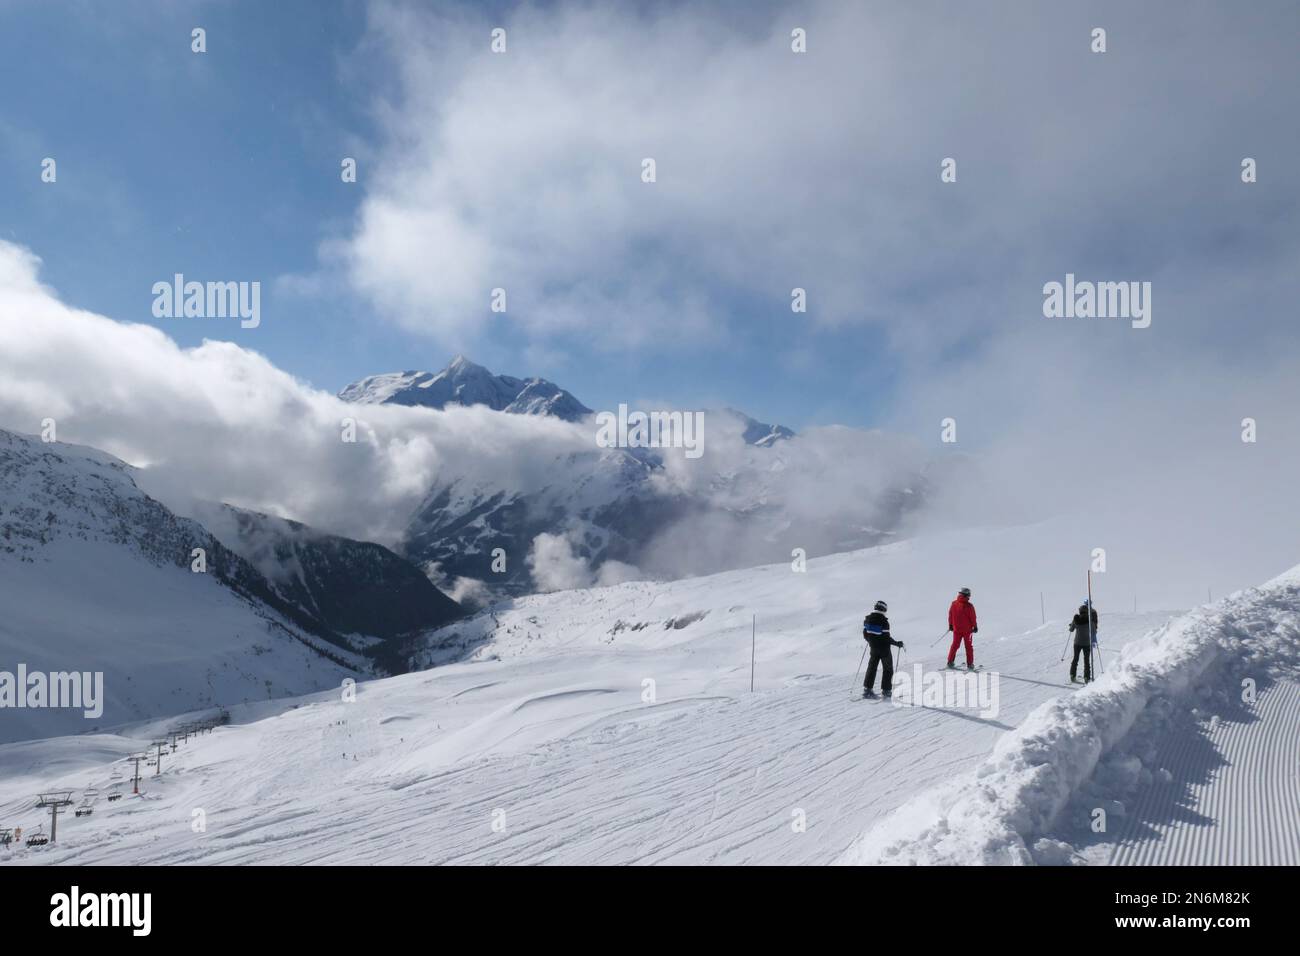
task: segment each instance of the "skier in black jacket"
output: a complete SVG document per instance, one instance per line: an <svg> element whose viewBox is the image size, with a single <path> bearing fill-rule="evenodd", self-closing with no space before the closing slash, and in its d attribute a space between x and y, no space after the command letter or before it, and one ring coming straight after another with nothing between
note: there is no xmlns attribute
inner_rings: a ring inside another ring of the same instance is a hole
<svg viewBox="0 0 1300 956"><path fill-rule="evenodd" d="M1095 608L1090 608L1089 602L1085 601L1074 616L1068 629L1074 634L1073 647L1074 651L1070 671L1070 678L1072 683L1076 682L1078 660L1081 652L1084 657L1084 683L1092 681L1092 668L1091 663L1092 649L1096 642L1098 616Z"/></svg>
<svg viewBox="0 0 1300 956"><path fill-rule="evenodd" d="M892 646L904 647L903 642L894 640L890 633L890 624L886 616L887 604L883 601L876 601L873 612L864 619L863 636L870 646L870 659L865 676L863 698L874 698L874 686L877 666L883 667L881 687L882 695L887 698L892 696L893 663L891 650Z"/></svg>

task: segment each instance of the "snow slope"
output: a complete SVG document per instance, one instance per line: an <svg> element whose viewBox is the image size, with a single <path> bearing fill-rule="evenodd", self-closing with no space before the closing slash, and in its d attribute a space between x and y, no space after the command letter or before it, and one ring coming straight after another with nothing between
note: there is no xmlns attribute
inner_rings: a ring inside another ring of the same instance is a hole
<svg viewBox="0 0 1300 956"><path fill-rule="evenodd" d="M436 627L461 616L463 611L454 601L436 589L419 569L381 545L326 534L300 523L222 504L195 502L192 515L233 551L259 570L279 597L335 633L348 636L349 645L364 645L367 636L395 646L394 653L379 656L379 660L392 663L400 650L400 637Z"/></svg>
<svg viewBox="0 0 1300 956"><path fill-rule="evenodd" d="M141 797L101 805L92 817L62 822L58 846L0 851L0 863L830 863L861 848L856 842L898 811L939 805L926 794L970 778L1048 714L1127 691L1129 681L1156 684L1184 647L1209 648L1214 641L1175 641L1159 635L1202 633L1186 620L1209 621L1214 609L1166 625L1167 613L1113 614L1102 604L1102 642L1113 656L1124 645L1135 646L1094 689L1072 688L1059 661L1065 637L1064 620L1038 621L1038 590L1054 594L1062 616L1076 601L1075 573L1058 554L1063 528L1050 525L991 532L966 532L809 561L806 573L785 564L663 584L636 583L521 599L439 632L430 639L427 657L447 662L429 671L360 684L353 703L335 691L278 703L232 708L232 725L183 745ZM974 587L982 628L975 641L988 686L997 677L997 706L897 706L853 699L863 609L878 596L890 600L896 634L909 643L902 670L943 661L943 642L931 649L955 586ZM113 760L158 733L157 725L119 736L88 736L0 747L0 827L37 825L32 795L41 789L112 784ZM1281 635L1300 616L1300 594L1276 594L1270 617ZM1100 776L1083 772L1061 789L1063 804ZM750 693L750 639L757 618L756 689ZM1201 651L1186 650L1189 680ZM202 833L190 826L196 809L205 812ZM1272 673L1264 650L1255 672Z"/></svg>
<svg viewBox="0 0 1300 956"><path fill-rule="evenodd" d="M0 430L0 671L14 674L21 663L31 672L103 672L103 717L88 720L79 709L0 709L0 741L82 732L203 707L303 693L360 673L345 665L352 657L257 598L267 588L252 567L226 551L201 525L173 514L137 488L126 465L108 455L89 449L40 441ZM205 548L211 572L197 575L189 570L191 548Z"/></svg>
<svg viewBox="0 0 1300 956"><path fill-rule="evenodd" d="M686 649L607 655L588 651L458 666L361 685L356 704L320 696L281 716L228 728L185 745L162 777L147 782L145 797L68 824L58 848L12 853L13 862L108 863L826 863L844 850L862 824L977 761L999 735L1045 698L1065 691L1050 643L1033 633L1000 644L988 659L1018 661L1017 679L1005 681L998 717L849 700L852 674L791 676L750 695L746 668L722 669ZM0 794L0 825L35 825L29 794L50 785L106 787L110 766L90 760L76 771L7 773ZM206 811L208 832L191 833L188 822L194 807ZM644 703L641 680L658 674L657 701ZM797 810L806 818L806 833L791 828ZM505 833L491 829L497 811L504 814ZM112 751L111 745L87 737L85 746Z"/></svg>
<svg viewBox="0 0 1300 956"><path fill-rule="evenodd" d="M1211 717L1208 721L1193 711L1180 714L1179 726L1149 742L1160 777L1137 793L1113 836L1083 850L1085 858L1122 865L1220 864L1237 865L1296 865L1300 834L1300 684L1280 680L1260 693L1256 709L1241 708L1230 719Z"/></svg>
<svg viewBox="0 0 1300 956"><path fill-rule="evenodd" d="M1205 862L1263 864L1300 864L1300 723L1296 719L1297 682L1300 678L1300 567L1266 584L1189 613L1126 647L1102 678L1083 692L1047 702L999 742L992 755L973 772L895 813L891 818L864 834L843 857L843 863L923 863Z"/></svg>

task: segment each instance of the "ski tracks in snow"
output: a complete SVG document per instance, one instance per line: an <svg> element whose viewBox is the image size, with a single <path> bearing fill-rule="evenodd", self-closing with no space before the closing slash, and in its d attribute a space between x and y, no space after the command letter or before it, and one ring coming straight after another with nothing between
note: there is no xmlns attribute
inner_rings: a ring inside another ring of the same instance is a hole
<svg viewBox="0 0 1300 956"><path fill-rule="evenodd" d="M1207 727L1196 723L1165 739L1157 754L1158 764L1168 772L1170 778L1150 785L1141 795L1119 835L1109 861L1116 865L1295 865L1300 862L1300 684L1280 680L1261 692L1253 712L1237 719L1214 719Z"/></svg>
<svg viewBox="0 0 1300 956"><path fill-rule="evenodd" d="M605 715L569 735L532 745L526 751L474 757L421 773L375 774L375 767L393 761L395 739L384 740L381 725L392 711L339 708L337 717L307 710L221 732L230 739L222 751L249 754L250 767L226 758L155 782L155 800L114 821L112 838L68 841L39 858L51 862L108 863L825 863L835 858L862 828L916 793L974 765L987 753L1004 722L1014 723L1047 697L1062 692L1047 675L1059 669L1052 645L1019 647L1019 671L1032 679L1004 682L998 720L940 710L846 701L844 677L803 679L760 693L672 700ZM191 833L188 816L196 805L207 809L208 831ZM235 735L256 733L251 751L235 745ZM319 742L304 743L304 720L312 720Z"/></svg>

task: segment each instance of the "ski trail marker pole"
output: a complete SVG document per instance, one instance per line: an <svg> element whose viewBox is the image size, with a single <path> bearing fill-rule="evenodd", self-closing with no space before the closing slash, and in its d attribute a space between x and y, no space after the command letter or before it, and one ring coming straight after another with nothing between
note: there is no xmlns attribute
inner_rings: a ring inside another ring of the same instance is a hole
<svg viewBox="0 0 1300 956"><path fill-rule="evenodd" d="M1087 576L1088 598L1088 606L1087 621L1089 632L1090 649L1096 650L1097 662L1097 667L1096 672L1101 674L1101 657L1100 652L1092 622L1093 608L1091 585L1091 569L1089 569Z"/></svg>
<svg viewBox="0 0 1300 956"><path fill-rule="evenodd" d="M751 694L754 690L754 674L756 646L756 613L752 621L751 644Z"/></svg>
<svg viewBox="0 0 1300 956"><path fill-rule="evenodd" d="M1088 598L1087 602L1088 606L1087 623L1089 631L1090 642L1095 641L1095 636L1092 623L1092 612L1093 606L1091 586L1091 568L1087 573L1087 592Z"/></svg>

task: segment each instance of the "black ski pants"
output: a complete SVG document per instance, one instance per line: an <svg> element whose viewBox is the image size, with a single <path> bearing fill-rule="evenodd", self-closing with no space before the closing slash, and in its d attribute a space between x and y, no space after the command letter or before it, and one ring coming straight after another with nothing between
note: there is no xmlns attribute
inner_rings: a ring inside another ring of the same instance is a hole
<svg viewBox="0 0 1300 956"><path fill-rule="evenodd" d="M1091 652L1091 647L1075 645L1070 671L1070 676L1073 681L1076 677L1077 673L1077 668L1080 654L1082 653L1084 657L1084 673L1085 681L1092 681Z"/></svg>
<svg viewBox="0 0 1300 956"><path fill-rule="evenodd" d="M883 693L888 694L892 693L892 680L894 669L892 654L892 647L887 645L879 650L872 648L864 682L864 689L873 690L878 666L882 667L882 675L881 688Z"/></svg>

